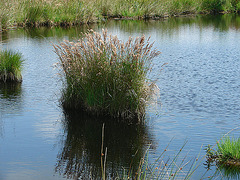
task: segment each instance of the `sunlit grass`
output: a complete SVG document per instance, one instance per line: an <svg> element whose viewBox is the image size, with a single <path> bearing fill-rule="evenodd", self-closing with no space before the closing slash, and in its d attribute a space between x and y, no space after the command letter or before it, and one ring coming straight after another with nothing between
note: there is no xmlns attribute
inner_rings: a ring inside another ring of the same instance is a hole
<svg viewBox="0 0 240 180"><path fill-rule="evenodd" d="M230 139L230 137L227 137L218 143L217 155L218 153L219 158L221 158L223 160L232 160L239 161L240 163L240 138L234 138Z"/></svg>
<svg viewBox="0 0 240 180"><path fill-rule="evenodd" d="M214 151L210 145L207 149L207 153L208 159L209 161L213 161L213 160L220 164L229 165L240 166L240 138L232 138L231 140L229 136L223 138L218 142L217 143L217 149L215 150Z"/></svg>
<svg viewBox="0 0 240 180"><path fill-rule="evenodd" d="M106 0L73 0L69 1L63 0L2 0L0 6L0 28L5 29L9 26L15 25L28 26L68 26L85 23L97 22L107 18L117 17L120 18L131 18L138 19L155 18L180 15L185 14L208 13L230 13L228 12L236 13L240 11L240 1L236 0L163 0L160 1L156 0L134 0L130 1L126 0L118 0L114 1Z"/></svg>
<svg viewBox="0 0 240 180"><path fill-rule="evenodd" d="M149 42L149 38L147 39L143 36L135 39L130 37L128 41L124 43L117 38L117 36L108 35L106 30L103 30L102 34L95 32L89 32L84 35L84 38L80 39L76 42L70 42L66 41L58 45L54 45L55 50L60 60L60 66L63 71L63 75L66 80L66 87L63 92L63 96L62 103L64 108L76 109L80 108L95 114L105 115L109 115L113 117L126 118L140 118L144 116L146 102L150 95L151 89L149 85L146 81L146 76L151 67L151 60L161 52L155 50L151 50L153 45Z"/></svg>
<svg viewBox="0 0 240 180"><path fill-rule="evenodd" d="M21 73L23 61L22 56L20 53L16 53L12 51L6 50L2 50L4 51L0 51L0 81L6 82L9 81L13 81L20 82L22 81L22 77Z"/></svg>

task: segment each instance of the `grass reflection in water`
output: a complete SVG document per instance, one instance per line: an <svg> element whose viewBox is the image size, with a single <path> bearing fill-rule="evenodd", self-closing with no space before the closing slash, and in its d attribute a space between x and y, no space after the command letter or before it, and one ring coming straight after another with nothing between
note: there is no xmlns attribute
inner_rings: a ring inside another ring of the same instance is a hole
<svg viewBox="0 0 240 180"><path fill-rule="evenodd" d="M103 123L105 124L104 143L104 148L108 148L106 171L107 177L111 178L116 177L123 172L122 167L128 168L131 163L131 168L137 170L138 166L138 163L143 156L149 144L152 144L152 138L146 125L142 124L137 124L118 121L112 119L102 118L102 119L87 115L86 113L72 112L71 113L65 112L63 120L64 131L64 135L60 141L62 146L61 150L58 155L57 163L55 171L69 178L91 178L95 179L101 177L101 162L100 164L101 154L102 132L101 132Z"/></svg>

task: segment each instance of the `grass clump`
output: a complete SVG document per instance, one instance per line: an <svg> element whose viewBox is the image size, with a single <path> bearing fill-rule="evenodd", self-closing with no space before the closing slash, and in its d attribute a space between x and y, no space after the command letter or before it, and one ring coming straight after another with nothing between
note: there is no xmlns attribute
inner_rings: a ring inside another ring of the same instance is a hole
<svg viewBox="0 0 240 180"><path fill-rule="evenodd" d="M229 165L235 165L240 166L240 138L235 139L235 138L230 139L230 137L225 137L223 140L218 143L217 144L217 150L215 151L211 149L210 151L207 151L208 159L212 160L216 160L219 163L221 163ZM211 147L207 148L210 149L210 148Z"/></svg>
<svg viewBox="0 0 240 180"><path fill-rule="evenodd" d="M0 51L0 81L7 82L21 82L22 80L21 69L22 71L22 65L23 61L22 56L20 53L16 53L12 51L6 50L2 50L4 51Z"/></svg>
<svg viewBox="0 0 240 180"><path fill-rule="evenodd" d="M151 60L161 53L155 50L151 50L153 45L149 42L150 38L146 39L144 35L135 39L131 38L125 43L119 40L116 36L108 35L107 30L103 30L102 35L99 33L91 31L85 33L84 37L75 42L66 41L58 45L54 45L55 51L60 60L60 66L63 71L63 75L66 80L66 86L63 92L62 103L63 107L68 109L81 109L99 115L108 115L119 118L127 119L144 117L146 102L150 95L150 89L146 82L146 76L151 67Z"/></svg>

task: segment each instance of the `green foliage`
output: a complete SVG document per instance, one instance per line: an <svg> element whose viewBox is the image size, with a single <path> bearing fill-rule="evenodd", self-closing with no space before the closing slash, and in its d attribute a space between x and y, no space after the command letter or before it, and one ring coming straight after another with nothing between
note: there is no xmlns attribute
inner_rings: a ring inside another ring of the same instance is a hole
<svg viewBox="0 0 240 180"><path fill-rule="evenodd" d="M0 31L2 29L6 29L7 28L9 19L7 14L0 14Z"/></svg>
<svg viewBox="0 0 240 180"><path fill-rule="evenodd" d="M239 11L239 9L240 1L238 0L202 0L201 5L201 7L202 11L207 12L213 13L226 12L235 12Z"/></svg>
<svg viewBox="0 0 240 180"><path fill-rule="evenodd" d="M217 154L222 158L220 159L227 160L231 159L233 160L240 161L240 138L234 139L236 138L229 139L231 138L227 137L222 140L224 141L220 141L218 144Z"/></svg>
<svg viewBox="0 0 240 180"><path fill-rule="evenodd" d="M191 13L195 13L197 8L197 4L196 1L190 0L172 0L172 1L169 5L169 14L173 15L186 14Z"/></svg>
<svg viewBox="0 0 240 180"><path fill-rule="evenodd" d="M209 12L214 12L212 13L217 12L223 11L223 7L224 3L225 0L203 0L202 3L202 7L201 5L202 10Z"/></svg>
<svg viewBox="0 0 240 180"><path fill-rule="evenodd" d="M175 179L191 179L191 177L202 162L199 159L200 155L198 155L198 157L188 161L186 160L187 156L182 157L182 152L187 142L185 141L183 145L176 153L177 154L171 154L171 157L167 157L169 156L168 152L170 152L168 146L169 148L170 142L167 146L163 151L159 157L153 162L149 162L149 157L148 159L149 154L149 150L150 149L146 150L144 157L142 157L139 163L138 169L135 172L130 165L130 169L124 169L123 172L120 177L116 178L117 179L127 180L130 179L138 180L142 180L161 179L159 180L166 179L172 180ZM203 174L201 179L204 178L204 174Z"/></svg>
<svg viewBox="0 0 240 180"><path fill-rule="evenodd" d="M5 82L10 81L14 81L21 82L22 80L21 72L22 68L22 62L23 64L22 55L19 53L15 53L11 51L5 50L4 51L0 51L0 81L4 81Z"/></svg>
<svg viewBox="0 0 240 180"><path fill-rule="evenodd" d="M149 39L145 41L145 36L134 39L130 38L126 43L121 42L116 36L108 36L106 31L103 30L102 36L101 34L94 32L85 33L85 37L76 42L66 42L54 46L56 52L60 60L60 66L66 79L66 88L63 93L63 106L67 108L81 108L96 114L107 115L123 118L130 118L141 117L144 115L146 102L150 94L150 89L146 82L146 77L147 73L150 69L151 63L151 59L161 53L155 50L151 51L153 44L149 44Z"/></svg>
<svg viewBox="0 0 240 180"><path fill-rule="evenodd" d="M240 0L164 0L160 1L156 0L117 0L113 1L107 0L67 0L69 1L63 0L1 0L4 2L0 4L0 20L2 29L6 29L6 27L15 23L18 23L18 25L29 26L55 25L59 26L74 25L78 24L96 22L102 19L102 17L108 18L110 17L114 17L138 19L142 19L178 15L200 13L217 13L240 12Z"/></svg>

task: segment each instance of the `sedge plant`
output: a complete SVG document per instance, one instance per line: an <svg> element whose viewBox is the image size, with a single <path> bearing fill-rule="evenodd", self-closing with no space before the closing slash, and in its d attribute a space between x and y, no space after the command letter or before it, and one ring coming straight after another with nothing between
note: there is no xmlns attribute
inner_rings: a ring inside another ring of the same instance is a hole
<svg viewBox="0 0 240 180"><path fill-rule="evenodd" d="M19 53L14 52L10 50L2 50L4 51L0 51L0 81L7 82L20 82L22 81L22 77L21 72L23 64L23 59L21 54Z"/></svg>
<svg viewBox="0 0 240 180"><path fill-rule="evenodd" d="M240 164L240 138L234 138L230 139L230 137L227 137L218 143L217 154L221 161L232 161L239 162Z"/></svg>
<svg viewBox="0 0 240 180"><path fill-rule="evenodd" d="M125 43L119 40L117 36L108 35L107 30L103 30L101 34L91 30L83 35L85 36L76 42L71 42L67 41L63 42L59 45L54 45L55 51L59 58L59 65L62 70L62 74L65 78L65 89L63 90L62 103L63 107L67 109L80 109L98 115L105 115L117 118L129 119L136 118L140 119L144 116L146 103L151 93L149 86L146 82L147 73L151 70L151 60L160 54L160 52L156 50L152 50L153 43L150 43L150 38L146 39L144 35L135 39L131 37Z"/></svg>

